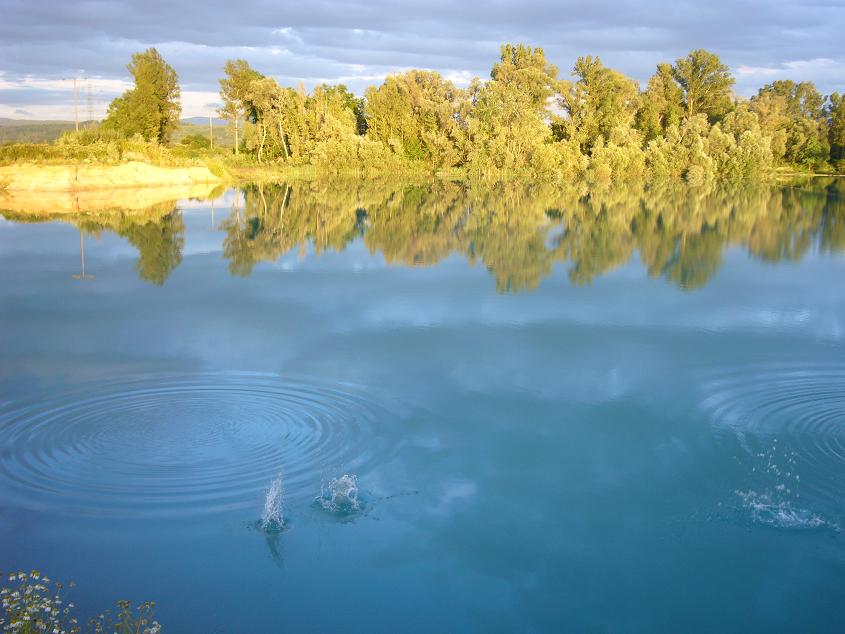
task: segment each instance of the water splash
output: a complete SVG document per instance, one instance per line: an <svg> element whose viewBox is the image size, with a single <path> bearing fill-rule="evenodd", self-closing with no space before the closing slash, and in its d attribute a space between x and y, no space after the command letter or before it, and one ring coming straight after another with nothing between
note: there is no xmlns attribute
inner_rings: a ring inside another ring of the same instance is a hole
<svg viewBox="0 0 845 634"><path fill-rule="evenodd" d="M359 494L358 480L356 474L345 474L321 485L321 493L315 500L323 509L337 513L353 513L359 511L362 507L362 501Z"/></svg>
<svg viewBox="0 0 845 634"><path fill-rule="evenodd" d="M799 488L801 479L796 470L796 452L780 448L778 441L774 439L770 446L755 455L759 462L751 470L763 486L761 491L750 489L746 491L738 490L734 492L742 501L742 506L753 522L781 529L818 529L827 528L838 530L837 524L806 508L799 504L800 496Z"/></svg>
<svg viewBox="0 0 845 634"><path fill-rule="evenodd" d="M841 362L807 362L799 359L785 362L764 362L709 369L702 377L701 388L704 394L701 407L711 421L717 438L732 445L736 443L741 452L735 457L740 464L748 464L747 482L735 491L741 500L741 513L756 523L785 528L817 528L825 526L838 531L841 520L841 494L845 480L845 365Z"/></svg>
<svg viewBox="0 0 845 634"><path fill-rule="evenodd" d="M264 507L260 524L261 529L266 532L277 532L285 529L284 512L284 493L282 477L280 476L271 482L266 492Z"/></svg>
<svg viewBox="0 0 845 634"><path fill-rule="evenodd" d="M778 528L791 529L804 529L837 528L815 512L793 506L791 501L780 498L776 493L770 492L758 493L750 489L749 491L736 491L737 495L742 499L743 507L750 512L752 520L758 523Z"/></svg>

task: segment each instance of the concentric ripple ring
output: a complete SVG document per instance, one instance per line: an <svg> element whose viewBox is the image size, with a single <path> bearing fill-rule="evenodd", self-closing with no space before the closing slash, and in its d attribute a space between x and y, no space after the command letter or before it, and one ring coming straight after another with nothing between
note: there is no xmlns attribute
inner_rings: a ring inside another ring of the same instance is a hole
<svg viewBox="0 0 845 634"><path fill-rule="evenodd" d="M97 516L178 517L256 509L269 482L282 472L288 498L311 497L321 478L341 469L365 474L388 451L376 427L390 419L386 409L371 399L367 390L354 385L249 373L209 373L192 375L148 375L83 385L74 390L31 404L6 405L0 412L0 490L6 503L35 510Z"/></svg>
<svg viewBox="0 0 845 634"><path fill-rule="evenodd" d="M806 476L806 486L812 487L811 480L828 495L834 495L833 484L840 485L845 464L845 365L837 363L819 364L796 363L792 364L754 364L723 369L702 381L703 398L701 405L716 431L736 437L747 451L756 454L766 451L774 439L778 439L797 455ZM810 479L810 475L823 476Z"/></svg>

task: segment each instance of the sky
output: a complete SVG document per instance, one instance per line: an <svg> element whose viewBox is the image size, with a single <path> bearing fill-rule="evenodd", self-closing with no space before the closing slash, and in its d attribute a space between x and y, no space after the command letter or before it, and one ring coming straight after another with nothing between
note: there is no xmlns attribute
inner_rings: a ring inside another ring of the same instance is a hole
<svg viewBox="0 0 845 634"><path fill-rule="evenodd" d="M180 75L184 116L207 116L218 104L217 83L226 59L244 58L256 69L285 85L343 83L358 94L390 74L412 68L435 69L462 86L475 76L486 78L503 42L524 42L541 48L566 77L578 55L598 55L606 65L618 69L645 84L658 62L673 61L693 48L706 48L719 54L737 78L736 92L749 97L761 86L776 79L812 80L822 93L845 92L845 0L675 0L671 3L645 0L427 0L352 2L332 0L179 0L0 0L0 117L23 119L73 119L72 78L77 77L80 118L101 118L109 101L130 86L126 65L132 53L154 45Z"/></svg>

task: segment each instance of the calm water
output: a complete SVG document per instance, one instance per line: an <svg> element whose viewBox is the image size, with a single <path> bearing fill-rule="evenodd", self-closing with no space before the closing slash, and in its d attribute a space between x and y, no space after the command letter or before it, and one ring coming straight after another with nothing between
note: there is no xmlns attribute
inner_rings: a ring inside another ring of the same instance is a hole
<svg viewBox="0 0 845 634"><path fill-rule="evenodd" d="M0 324L0 569L36 568L78 584L71 597L89 615L120 598L155 601L167 632L377 631L832 631L842 629L845 607L845 183L816 181L736 190L560 191L544 188L467 189L459 185L302 184L216 192L214 201L151 202L134 193L69 214L80 201L0 202ZM283 531L260 529L268 487L281 476L282 489ZM359 504L331 504L331 479L357 475Z"/></svg>

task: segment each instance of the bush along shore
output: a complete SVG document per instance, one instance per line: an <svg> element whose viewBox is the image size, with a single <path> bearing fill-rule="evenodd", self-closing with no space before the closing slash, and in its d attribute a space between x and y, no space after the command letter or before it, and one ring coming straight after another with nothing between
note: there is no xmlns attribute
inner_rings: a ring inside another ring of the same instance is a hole
<svg viewBox="0 0 845 634"><path fill-rule="evenodd" d="M173 143L181 112L177 72L153 48L134 55L128 67L135 86L113 101L103 122L82 131L64 134L55 144L17 144L0 146L0 166L73 164L117 166L129 161L141 161L157 168L201 168L218 178L265 178L320 173L366 176L432 174L499 180L528 178L548 181L680 180L698 184L713 180L743 181L763 178L773 173L835 173L845 171L845 97L836 93L823 97L811 82L773 81L748 100L734 94L731 70L713 53L699 48L672 63L660 63L644 89L636 81L604 65L598 57L580 56L564 78L539 47L505 44L486 81L476 79L461 88L434 71L414 70L390 76L359 98L342 85L319 85L309 92L302 87L283 86L241 60L227 61L220 84L221 116L228 120L233 146L222 147L195 133ZM8 173L0 175L0 187L18 186ZM200 172L180 174L196 183Z"/></svg>

